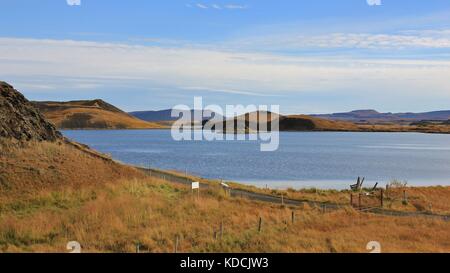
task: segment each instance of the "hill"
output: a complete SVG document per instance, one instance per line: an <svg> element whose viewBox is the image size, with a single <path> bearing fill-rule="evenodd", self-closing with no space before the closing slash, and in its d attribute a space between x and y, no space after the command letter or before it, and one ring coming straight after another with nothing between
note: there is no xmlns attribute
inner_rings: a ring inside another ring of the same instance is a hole
<svg viewBox="0 0 450 273"><path fill-rule="evenodd" d="M432 121L410 122L406 124L389 122L381 123L369 123L353 122L345 120L336 120L305 115L289 115L285 116L271 113L269 115L267 126L261 127L261 119L257 115L261 112L249 114L249 113L228 120L234 120L234 133L249 133L254 132L256 127L259 130L272 130L272 122L276 119L279 123L279 131L288 131L292 132L299 131L325 131L348 132L409 132L432 133L437 133L446 134L450 133L450 123L447 121ZM230 131L225 128L225 124L221 124L217 123L214 128L220 131ZM237 130L237 120L245 122L245 130ZM371 111L364 111L364 115L372 115Z"/></svg>
<svg viewBox="0 0 450 273"><path fill-rule="evenodd" d="M356 131L360 130L358 126L351 122L339 121L335 121L312 117L304 115L293 115L285 116L275 113L258 111L260 112L247 113L234 118L234 127L236 131L238 121L245 123L245 132L250 132L254 129L263 130L266 128L272 131L272 124L274 121L278 121L280 131ZM262 122L267 122L266 126L261 127ZM221 128L226 129L224 124L222 128L220 125L216 128ZM262 113L265 117L261 117Z"/></svg>
<svg viewBox="0 0 450 273"><path fill-rule="evenodd" d="M22 193L31 192L37 189L87 185L113 181L125 177L141 177L140 172L131 167L120 165L106 156L88 148L84 145L69 141L49 122L44 117L25 97L11 86L0 81L0 193Z"/></svg>
<svg viewBox="0 0 450 273"><path fill-rule="evenodd" d="M426 120L441 121L445 121L450 120L450 110L428 112L418 113L381 113L375 110L356 110L356 111L328 114L312 115L312 116L320 118L335 120L341 120L362 123L360 122L373 123L408 123Z"/></svg>
<svg viewBox="0 0 450 273"><path fill-rule="evenodd" d="M359 131L360 129L354 123L342 121L335 121L318 118L305 115L290 115L288 116L281 116L279 121L280 131Z"/></svg>
<svg viewBox="0 0 450 273"><path fill-rule="evenodd" d="M162 125L141 120L134 117L114 106L105 102L105 101L98 99L96 100L60 102L33 102L34 106L42 112L48 120L54 124L60 129L152 129L165 128Z"/></svg>

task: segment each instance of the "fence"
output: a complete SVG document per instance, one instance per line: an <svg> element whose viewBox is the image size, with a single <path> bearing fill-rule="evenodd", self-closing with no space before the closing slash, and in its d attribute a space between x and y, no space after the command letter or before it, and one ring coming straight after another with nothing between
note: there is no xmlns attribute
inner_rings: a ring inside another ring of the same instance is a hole
<svg viewBox="0 0 450 273"><path fill-rule="evenodd" d="M386 189L378 189L368 192L350 193L350 204L351 206L360 210L369 210L375 208L383 208L387 206L391 206L396 203L400 203L404 205L408 205L408 193L406 187L398 188L391 188L387 185Z"/></svg>

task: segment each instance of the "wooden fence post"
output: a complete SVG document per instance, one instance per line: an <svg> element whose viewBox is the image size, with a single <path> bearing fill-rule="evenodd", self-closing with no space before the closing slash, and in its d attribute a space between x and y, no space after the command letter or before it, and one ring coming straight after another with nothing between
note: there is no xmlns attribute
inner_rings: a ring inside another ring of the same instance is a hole
<svg viewBox="0 0 450 273"><path fill-rule="evenodd" d="M259 220L258 228L258 232L260 233L262 229L262 217L260 217Z"/></svg>
<svg viewBox="0 0 450 273"><path fill-rule="evenodd" d="M292 224L296 223L295 222L295 211L292 211L292 217L291 215Z"/></svg>
<svg viewBox="0 0 450 273"><path fill-rule="evenodd" d="M360 192L358 199L358 207L360 211L362 207L362 195Z"/></svg>
<svg viewBox="0 0 450 273"><path fill-rule="evenodd" d="M403 201L404 203L408 203L408 199L406 190L404 190L403 193Z"/></svg>
<svg viewBox="0 0 450 273"><path fill-rule="evenodd" d="M383 209L384 206L384 191L385 190L381 189L380 196L380 204Z"/></svg>
<svg viewBox="0 0 450 273"><path fill-rule="evenodd" d="M283 206L284 206L284 196L282 193L281 197L281 201Z"/></svg>
<svg viewBox="0 0 450 273"><path fill-rule="evenodd" d="M354 194L350 193L350 206L353 207L353 195Z"/></svg>

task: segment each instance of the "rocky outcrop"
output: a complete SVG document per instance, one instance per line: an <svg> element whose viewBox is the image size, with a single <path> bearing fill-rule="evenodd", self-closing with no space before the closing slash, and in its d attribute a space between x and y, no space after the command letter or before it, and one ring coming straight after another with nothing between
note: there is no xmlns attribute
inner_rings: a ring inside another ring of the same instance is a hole
<svg viewBox="0 0 450 273"><path fill-rule="evenodd" d="M62 138L61 133L57 131L55 127L45 119L43 115L19 92L10 85L0 81L0 137L27 141L31 140L44 141L55 141Z"/></svg>

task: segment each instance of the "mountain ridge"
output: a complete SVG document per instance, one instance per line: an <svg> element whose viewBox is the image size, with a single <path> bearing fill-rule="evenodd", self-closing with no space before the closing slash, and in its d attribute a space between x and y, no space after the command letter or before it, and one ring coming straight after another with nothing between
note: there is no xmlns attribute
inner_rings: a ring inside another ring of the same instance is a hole
<svg viewBox="0 0 450 273"><path fill-rule="evenodd" d="M314 114L310 116L334 120L342 120L356 122L366 122L370 123L385 122L413 122L429 120L441 121L445 121L450 120L450 110L440 110L436 111L413 113L415 112L408 112L390 113L392 112L382 113L372 109L366 110L356 110L348 112L344 112L327 114Z"/></svg>
<svg viewBox="0 0 450 273"><path fill-rule="evenodd" d="M179 117L172 117L171 112L172 114L172 109L164 109L162 110L137 111L129 112L127 113L131 115L142 120L151 122L170 121L175 121L179 119ZM201 116L212 117L219 114L216 113L208 110L190 110L191 114L193 115L196 113L204 114ZM185 111L181 110L179 110L183 112Z"/></svg>

